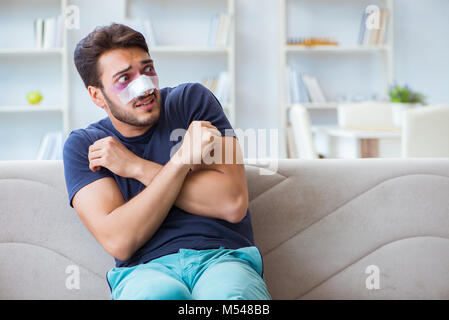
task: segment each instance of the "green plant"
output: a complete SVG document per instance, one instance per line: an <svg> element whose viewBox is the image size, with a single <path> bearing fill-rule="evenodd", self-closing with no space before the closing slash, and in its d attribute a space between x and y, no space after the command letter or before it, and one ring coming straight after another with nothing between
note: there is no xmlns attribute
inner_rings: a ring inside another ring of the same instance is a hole
<svg viewBox="0 0 449 320"><path fill-rule="evenodd" d="M422 94L411 89L406 85L405 86L401 86L397 84L395 84L389 88L389 92L388 92L390 99L391 102L398 103L417 103L425 105L426 104L425 99L426 97Z"/></svg>

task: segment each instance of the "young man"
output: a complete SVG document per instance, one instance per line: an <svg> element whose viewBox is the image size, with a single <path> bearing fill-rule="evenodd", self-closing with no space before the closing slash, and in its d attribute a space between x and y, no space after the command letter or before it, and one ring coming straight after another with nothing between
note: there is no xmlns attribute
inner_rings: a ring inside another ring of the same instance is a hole
<svg viewBox="0 0 449 320"><path fill-rule="evenodd" d="M132 29L119 23L96 29L77 44L74 56L75 64L93 102L107 112L107 117L84 128L72 131L64 145L64 170L70 205L74 208L83 223L105 250L115 258L117 265L106 273L112 299L271 299L264 282L262 257L254 242L248 203L248 195L245 172L240 148L234 132L215 96L201 84L189 83L159 90L157 75L144 36ZM231 163L205 161L207 155L214 157L218 151L219 158L231 153Z"/></svg>

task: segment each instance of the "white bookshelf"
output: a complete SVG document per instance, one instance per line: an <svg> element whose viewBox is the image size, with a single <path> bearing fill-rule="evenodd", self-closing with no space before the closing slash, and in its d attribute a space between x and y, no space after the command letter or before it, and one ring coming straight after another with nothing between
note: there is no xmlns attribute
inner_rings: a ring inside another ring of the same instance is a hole
<svg viewBox="0 0 449 320"><path fill-rule="evenodd" d="M122 17L122 22L127 22L132 19L148 17L151 21L155 36L158 40L156 45L149 44L150 55L155 59L155 67L160 79L160 87L173 86L186 82L202 82L202 79L209 77L218 77L220 71L227 71L230 82L228 102L224 103L220 102L231 124L236 126L235 90L235 0L123 0ZM193 40L196 33L200 39L206 40L205 35L210 29L210 21L214 14L225 13L231 16L228 42L226 46L208 46L205 41L186 41L185 39ZM182 11L182 15L176 13Z"/></svg>
<svg viewBox="0 0 449 320"><path fill-rule="evenodd" d="M11 48L0 48L0 57L23 55L26 56L33 56L54 55L62 55L64 50L63 48L38 49L34 48L25 48L21 49Z"/></svg>
<svg viewBox="0 0 449 320"><path fill-rule="evenodd" d="M19 1L8 0L0 2L0 10L3 10L0 26L5 32L0 36L4 37L7 29L12 28L18 33L7 37L8 39L0 43L0 68L6 68L12 65L28 64L32 67L16 77L27 80L25 84L15 80L13 85L19 88L22 84L26 88L10 93L9 98L0 103L0 127L7 131L7 139L0 140L0 149L8 148L8 151L0 154L0 160L15 159L4 154L17 155L17 159L26 160L34 160L40 144L47 130L46 125L51 124L48 131L61 130L66 138L69 132L69 84L67 38L67 30L63 27L62 36L62 46L58 48L40 49L34 47L33 36L33 23L36 18L47 18L60 14L64 17L68 0L40 1L23 0ZM38 105L28 105L26 101L26 93L32 90L42 91L43 100ZM55 81L48 83L47 75L44 71L49 65L54 72ZM54 86L59 93L48 100ZM10 80L6 79L5 82L0 82L0 90ZM16 39L26 38L20 43L14 44ZM45 93L41 89L41 85L45 85ZM46 121L45 125L41 125L40 120ZM22 133L19 135L13 135L18 132Z"/></svg>
<svg viewBox="0 0 449 320"><path fill-rule="evenodd" d="M46 105L32 106L25 105L23 106L0 106L0 113L14 113L21 112L19 113L26 112L46 112L50 111L55 112L64 112L64 110L59 106L50 106L52 105L44 106Z"/></svg>
<svg viewBox="0 0 449 320"><path fill-rule="evenodd" d="M393 36L394 16L394 5L393 0L382 0L374 1L384 8L388 9L390 14L387 29L386 40L385 44L377 45L362 45L356 44L357 39L352 43L347 42L340 45L322 45L309 47L296 45L287 45L287 39L289 36L289 27L291 17L292 18L289 6L292 4L297 5L303 5L304 3L334 6L339 6L339 13L344 10L343 5L347 6L352 1L344 1L298 0L279 0L279 37L280 41L279 46L280 50L279 71L279 95L280 99L279 106L279 125L280 157L286 157L287 136L286 132L287 120L287 111L291 104L286 88L290 88L287 78L287 71L290 61L312 56L318 58L329 60L342 55L380 55L382 68L381 73L381 78L383 89L386 93L389 85L393 80L393 73L394 67L393 62L394 40ZM330 110L338 108L339 102L332 101L324 103L302 103L310 110ZM350 9L354 11L354 7L360 11L360 19L364 8L368 4L372 4L365 1L353 0L354 4ZM340 19L345 19L345 17L335 13L331 19L323 23L323 28L327 27L332 28L334 21ZM360 20L354 22L359 28ZM318 36L305 34L301 36Z"/></svg>
<svg viewBox="0 0 449 320"><path fill-rule="evenodd" d="M378 45L374 46L362 45L356 45L336 46L326 45L309 47L301 46L294 46L284 45L284 51L287 52L313 53L323 52L326 53L350 53L359 52L382 51L390 51L390 45Z"/></svg>
<svg viewBox="0 0 449 320"><path fill-rule="evenodd" d="M337 108L339 103L337 102L316 103L310 102L306 102L308 103L301 103L308 109L335 109Z"/></svg>
<svg viewBox="0 0 449 320"><path fill-rule="evenodd" d="M187 54L191 53L204 54L228 54L232 52L232 48L228 47L223 47L225 48L220 47L194 46L154 46L150 48L151 54L152 52L161 53L183 53Z"/></svg>

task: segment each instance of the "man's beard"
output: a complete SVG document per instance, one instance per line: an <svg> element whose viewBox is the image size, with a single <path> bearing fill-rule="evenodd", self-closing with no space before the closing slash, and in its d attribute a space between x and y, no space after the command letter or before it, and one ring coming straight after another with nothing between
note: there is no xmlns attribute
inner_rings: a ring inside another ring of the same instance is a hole
<svg viewBox="0 0 449 320"><path fill-rule="evenodd" d="M114 103L106 94L102 89L103 96L104 96L110 111L113 116L118 120L127 124L139 127L145 127L143 126L153 125L157 122L158 118L152 117L144 119L140 119L136 116L131 113L131 112L124 110ZM155 107L153 110L153 115L155 115L154 111ZM156 104L158 101L153 102Z"/></svg>

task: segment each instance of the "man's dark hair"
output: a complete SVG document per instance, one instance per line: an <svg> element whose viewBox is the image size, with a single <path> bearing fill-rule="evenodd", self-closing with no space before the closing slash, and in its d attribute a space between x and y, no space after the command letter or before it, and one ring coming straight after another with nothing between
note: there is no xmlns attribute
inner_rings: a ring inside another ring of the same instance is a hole
<svg viewBox="0 0 449 320"><path fill-rule="evenodd" d="M142 34L123 24L112 23L111 25L98 27L79 42L76 47L74 53L74 61L77 69L85 85L85 87L92 86L103 88L100 78L100 74L98 68L98 60L102 54L109 50L123 48L137 47L149 52L145 38Z"/></svg>

